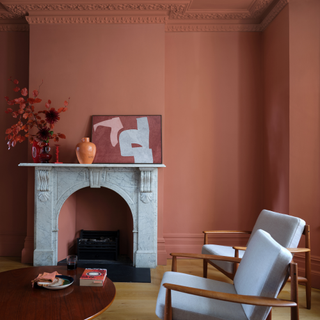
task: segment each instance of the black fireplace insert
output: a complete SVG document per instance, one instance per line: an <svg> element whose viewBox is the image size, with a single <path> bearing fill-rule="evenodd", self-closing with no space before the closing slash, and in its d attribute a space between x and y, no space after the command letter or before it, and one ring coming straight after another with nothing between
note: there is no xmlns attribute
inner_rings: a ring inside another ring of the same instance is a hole
<svg viewBox="0 0 320 320"><path fill-rule="evenodd" d="M79 260L117 260L119 252L119 230L115 231L103 231L93 230L95 231L81 229L80 234L80 238L77 238L77 254Z"/></svg>

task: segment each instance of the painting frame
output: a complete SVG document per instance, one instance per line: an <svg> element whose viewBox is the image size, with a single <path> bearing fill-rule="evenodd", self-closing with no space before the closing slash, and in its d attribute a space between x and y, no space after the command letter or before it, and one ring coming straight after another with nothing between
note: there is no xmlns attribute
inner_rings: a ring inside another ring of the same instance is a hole
<svg viewBox="0 0 320 320"><path fill-rule="evenodd" d="M91 136L91 140L96 146L96 155L93 163L98 164L162 164L162 115L92 115Z"/></svg>

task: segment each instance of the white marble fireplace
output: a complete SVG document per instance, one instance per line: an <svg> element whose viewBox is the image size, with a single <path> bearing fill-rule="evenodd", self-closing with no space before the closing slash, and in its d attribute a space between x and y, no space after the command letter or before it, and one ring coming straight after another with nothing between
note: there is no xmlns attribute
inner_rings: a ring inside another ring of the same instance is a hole
<svg viewBox="0 0 320 320"><path fill-rule="evenodd" d="M133 221L133 266L153 268L157 266L157 226L158 168L166 166L161 164L157 165L151 164L128 164L124 165L110 164L93 164L89 165L75 164L49 164L23 163L18 166L35 167L34 227L34 266L57 265L58 249L58 220L60 211L66 199L72 194L78 190L85 187L96 188L105 187L117 192L127 203L131 210Z"/></svg>

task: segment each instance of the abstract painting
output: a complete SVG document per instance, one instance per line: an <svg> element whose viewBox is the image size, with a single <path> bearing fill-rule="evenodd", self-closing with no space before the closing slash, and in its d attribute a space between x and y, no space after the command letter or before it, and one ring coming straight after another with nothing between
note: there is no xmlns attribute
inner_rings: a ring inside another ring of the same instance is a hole
<svg viewBox="0 0 320 320"><path fill-rule="evenodd" d="M130 115L122 116L94 115L92 118L92 141L96 146L97 149L95 158L93 163L135 164L133 163L142 164L158 164L162 163L162 140L161 115L135 116Z"/></svg>

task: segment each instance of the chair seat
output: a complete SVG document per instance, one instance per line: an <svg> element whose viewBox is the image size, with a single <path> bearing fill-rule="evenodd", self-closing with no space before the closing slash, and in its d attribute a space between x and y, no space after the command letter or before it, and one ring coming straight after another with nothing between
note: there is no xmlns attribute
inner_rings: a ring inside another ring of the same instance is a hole
<svg viewBox="0 0 320 320"><path fill-rule="evenodd" d="M234 257L235 255L235 251L232 247L220 245L206 244L208 245L203 245L202 250L202 254L218 255L221 256ZM232 273L233 273L233 263L225 261L212 261L213 263L227 272ZM239 258L243 257L245 251L239 250Z"/></svg>
<svg viewBox="0 0 320 320"><path fill-rule="evenodd" d="M215 300L174 291L172 291L173 320L222 320L248 320L241 305L224 301ZM158 296L156 310L156 315L163 320L164 305L166 290L163 286L164 283L168 283L208 290L236 294L236 292L233 284L213 280L194 276L177 272L166 272L163 277Z"/></svg>

